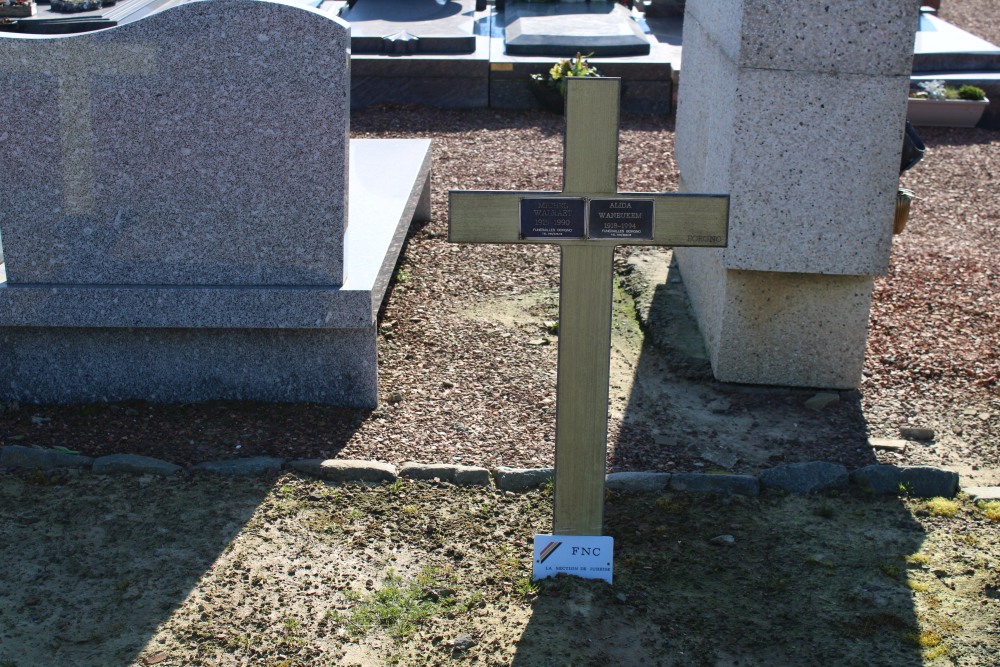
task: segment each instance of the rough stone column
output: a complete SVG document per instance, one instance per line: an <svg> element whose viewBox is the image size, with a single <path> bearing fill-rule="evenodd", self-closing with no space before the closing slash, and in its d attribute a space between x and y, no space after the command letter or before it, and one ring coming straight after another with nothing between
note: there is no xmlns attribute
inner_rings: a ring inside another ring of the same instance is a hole
<svg viewBox="0 0 1000 667"><path fill-rule="evenodd" d="M724 249L677 248L676 254L718 379L732 382L839 388L855 388L861 379L873 278L887 271L918 5L915 0L831 0L817 4L794 0L701 0L687 3L684 24L684 57L677 118L676 156L681 169L681 191L731 193L730 245Z"/></svg>

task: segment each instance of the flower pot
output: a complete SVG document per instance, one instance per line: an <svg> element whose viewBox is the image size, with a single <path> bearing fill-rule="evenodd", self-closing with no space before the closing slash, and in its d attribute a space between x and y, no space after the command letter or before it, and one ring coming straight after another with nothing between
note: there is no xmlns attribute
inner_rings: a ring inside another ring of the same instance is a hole
<svg viewBox="0 0 1000 667"><path fill-rule="evenodd" d="M9 18L17 18L34 16L36 13L36 4L34 1L24 4L15 4L9 5L0 3L0 17Z"/></svg>
<svg viewBox="0 0 1000 667"><path fill-rule="evenodd" d="M957 127L970 128L976 126L989 103L989 99L981 100L941 100L917 98L908 98L907 118L913 125L922 126Z"/></svg>

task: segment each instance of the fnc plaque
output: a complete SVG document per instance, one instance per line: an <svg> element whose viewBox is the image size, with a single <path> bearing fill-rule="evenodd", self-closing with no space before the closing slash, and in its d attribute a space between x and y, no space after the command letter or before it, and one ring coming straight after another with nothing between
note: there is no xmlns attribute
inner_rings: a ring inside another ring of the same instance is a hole
<svg viewBox="0 0 1000 667"><path fill-rule="evenodd" d="M588 237L595 239L620 239L649 240L653 239L654 201L650 199L616 198L618 199L591 199L589 204Z"/></svg>
<svg viewBox="0 0 1000 667"><path fill-rule="evenodd" d="M585 200L581 198L557 197L546 197L542 198L520 198L520 239L581 239L585 237Z"/></svg>

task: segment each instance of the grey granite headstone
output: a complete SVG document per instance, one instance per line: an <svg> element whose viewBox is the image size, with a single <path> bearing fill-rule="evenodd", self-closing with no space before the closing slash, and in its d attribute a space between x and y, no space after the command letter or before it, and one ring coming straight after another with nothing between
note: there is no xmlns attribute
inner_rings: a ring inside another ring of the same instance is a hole
<svg viewBox="0 0 1000 667"><path fill-rule="evenodd" d="M79 402L138 399L167 402L236 399L374 406L377 399L376 317L411 220L429 218L429 140L348 140L350 97L349 28L343 21L303 5L267 0L211 0L186 3L122 26L80 35L25 38L0 32L0 166L6 183L0 223L5 263L0 268L0 397L33 402Z"/></svg>
<svg viewBox="0 0 1000 667"><path fill-rule="evenodd" d="M0 108L5 169L5 204L0 210L7 278L10 283L60 284L257 285L341 285L344 278L343 242L346 216L349 86L349 31L343 24L312 9L275 2L214 0L189 3L117 28L69 37L32 39L12 35L0 37Z"/></svg>

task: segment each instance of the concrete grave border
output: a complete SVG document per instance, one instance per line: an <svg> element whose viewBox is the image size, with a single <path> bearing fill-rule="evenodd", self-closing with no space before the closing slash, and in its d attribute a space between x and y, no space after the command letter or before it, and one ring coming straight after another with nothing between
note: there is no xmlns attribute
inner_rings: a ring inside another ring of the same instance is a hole
<svg viewBox="0 0 1000 667"><path fill-rule="evenodd" d="M427 464L408 462L399 466L379 461L335 459L300 459L288 461L269 457L250 457L206 462L187 468L151 457L128 454L115 454L94 458L56 449L18 445L0 446L0 472L18 469L41 471L71 470L102 475L122 474L167 476L185 474L207 474L227 476L272 476L287 471L336 483L381 484L402 479L491 488L509 492L524 492L548 486L554 478L554 467L516 468L499 466L492 469L459 464ZM843 465L819 461L783 465L763 470L757 475L680 472L676 473L632 471L606 473L606 490L625 493L654 492L706 493L755 497L765 490L804 495L848 488L851 482L864 491L879 496L904 495L920 498L940 496L953 497L962 489L977 499L1000 498L1000 487L961 487L958 472L927 466L869 465L849 473Z"/></svg>

